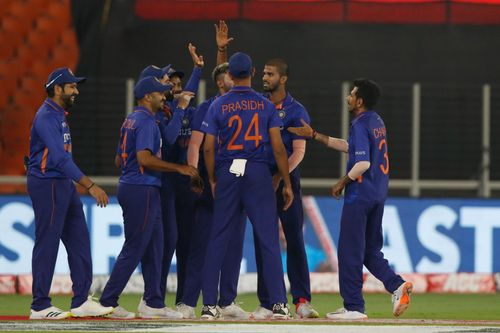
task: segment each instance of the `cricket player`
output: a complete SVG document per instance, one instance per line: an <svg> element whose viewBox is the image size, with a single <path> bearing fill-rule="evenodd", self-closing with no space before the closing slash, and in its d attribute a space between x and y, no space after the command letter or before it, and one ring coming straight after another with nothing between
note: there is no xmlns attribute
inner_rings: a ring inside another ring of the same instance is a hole
<svg viewBox="0 0 500 333"><path fill-rule="evenodd" d="M166 162L161 159L161 134L155 119L155 114L162 109L165 98L164 93L172 87L162 84L157 78L149 76L140 80L134 87L134 94L138 104L133 113L126 118L121 129L119 154L122 171L117 192L118 201L123 211L125 234L125 243L118 257L100 300L101 304L115 307L113 318L133 318L134 314L117 305L118 299L132 273L140 262L145 284L144 296L138 307L139 316L143 318L182 318L182 314L166 307L160 287L161 273L163 254L163 235L161 215L160 189L161 183L161 172L177 172L192 177L198 177L198 171L193 167ZM179 104L187 106L192 95L184 95Z"/></svg>
<svg viewBox="0 0 500 333"><path fill-rule="evenodd" d="M388 143L386 127L380 115L373 110L380 97L380 88L375 82L365 79L353 80L353 88L347 99L348 109L353 118L348 140L330 137L315 131L303 120L303 127L291 127L287 130L294 134L315 139L331 148L348 154L347 173L332 187L332 195L338 200L345 187L345 194L338 247L339 277L340 292L344 302L344 307L327 314L327 319L350 320L366 319L364 299L362 295L363 277L363 265L377 278L382 281L387 291L392 294L393 312L394 316L400 316L409 307L413 283L405 281L391 269L381 250L383 246L382 221L384 206L388 191L389 171Z"/></svg>
<svg viewBox="0 0 500 333"><path fill-rule="evenodd" d="M81 201L73 182L77 183L87 189L90 195L96 199L98 206L105 207L108 203L108 198L105 192L79 169L72 159L72 141L69 127L66 117L79 92L77 85L86 81L84 77L75 77L69 68L56 68L49 76L45 86L47 98L36 113L30 133L30 154L27 169L27 189L32 202L35 218L35 240L32 259L32 271L33 279L32 290L33 300L31 306L30 319L64 319L71 316L78 317L101 316L113 312L113 306L102 306L93 300L88 295L92 280L92 265L89 236ZM60 240L62 240L68 254L68 260L73 286L73 296L71 304L71 312L65 311L51 305L49 293L55 267Z"/></svg>
<svg viewBox="0 0 500 333"><path fill-rule="evenodd" d="M275 58L266 62L262 76L264 94L275 106L279 116L283 123L281 130L281 136L287 152L290 177L294 196L294 200L290 208L285 211L282 209L284 203L280 194L283 186L273 155L269 154L274 187L278 189L276 194L277 209L286 241L287 263L287 273L290 285L297 318L318 318L319 314L311 305L310 278L303 236L304 216L302 204L299 165L304 157L306 148L306 138L289 133L286 129L292 126L301 126L301 118L309 124L310 120L306 109L286 91L286 85L289 76L288 65L283 59ZM258 278L258 294L261 305L251 315L256 319L267 319L272 316L271 305L268 300L268 296L262 278ZM257 270L262 269L262 257L257 244L256 245L256 254ZM259 239L254 238L255 244Z"/></svg>
<svg viewBox="0 0 500 333"><path fill-rule="evenodd" d="M186 264L186 276L183 294L177 306L177 311L182 312L185 318L195 318L195 310L201 289L202 276L201 275L209 238L205 234L210 233L213 221L213 197L210 186L205 186L202 195L196 198L194 210L195 214L194 224L192 229L189 252ZM249 313L243 310L239 305L234 302L236 298L240 266L242 257L246 220L246 215L241 213L234 237L231 238L223 265L221 269L220 284L220 296L218 304L222 317L228 319L248 319ZM217 66L212 73L212 78L218 89L218 94L201 104L196 111L192 124L192 133L187 156L189 165L197 166L205 184L209 184L208 175L204 163L203 155L199 154L205 135L202 131L202 122L210 106L215 100L229 91L234 85L227 72L229 63L224 63Z"/></svg>
<svg viewBox="0 0 500 333"><path fill-rule="evenodd" d="M281 139L280 129L282 123L272 103L251 89L251 78L255 71L250 57L246 54L237 52L229 60L228 70L235 86L226 94L220 97L212 103L202 124L202 130L206 133L204 147L204 155L208 176L214 195L214 217L202 275L203 308L201 318L209 320L218 318L220 313L216 306L218 297L219 274L228 248L229 238L233 237L239 216L244 208L253 226L254 235L260 239L259 245L263 260L263 268L261 272L269 294L269 300L273 307L273 319L288 319L289 315L279 246L278 223L275 197L267 157L268 149L272 149L276 158L277 166L283 178L284 184L283 193L285 210L292 204L293 196L288 170L287 154ZM219 139L217 159L215 157L215 138Z"/></svg>

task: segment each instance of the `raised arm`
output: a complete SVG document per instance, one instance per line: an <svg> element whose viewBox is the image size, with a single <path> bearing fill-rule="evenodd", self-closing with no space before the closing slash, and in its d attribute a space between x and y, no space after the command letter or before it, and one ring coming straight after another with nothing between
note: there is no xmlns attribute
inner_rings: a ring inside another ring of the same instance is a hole
<svg viewBox="0 0 500 333"><path fill-rule="evenodd" d="M227 48L230 42L234 40L234 38L228 36L228 27L224 20L220 20L218 24L214 24L215 28L216 41L217 47L217 65L227 62L228 57L227 56Z"/></svg>

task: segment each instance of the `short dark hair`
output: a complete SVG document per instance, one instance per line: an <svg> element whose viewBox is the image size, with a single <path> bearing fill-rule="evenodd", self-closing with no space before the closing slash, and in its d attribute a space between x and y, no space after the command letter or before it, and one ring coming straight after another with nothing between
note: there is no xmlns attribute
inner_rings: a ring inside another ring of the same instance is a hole
<svg viewBox="0 0 500 333"><path fill-rule="evenodd" d="M289 70L288 65L284 59L278 58L273 58L266 62L265 66L271 66L276 67L280 76L289 76Z"/></svg>
<svg viewBox="0 0 500 333"><path fill-rule="evenodd" d="M377 83L371 80L363 78L353 80L353 85L358 88L356 94L357 97L363 99L363 102L366 108L370 109L374 107L377 103L381 95L381 90Z"/></svg>
<svg viewBox="0 0 500 333"><path fill-rule="evenodd" d="M216 66L212 72L212 78L215 84L217 84L217 82L219 75L223 74L228 72L228 62L224 62Z"/></svg>
<svg viewBox="0 0 500 333"><path fill-rule="evenodd" d="M57 83L59 84L54 84L47 88L46 89L47 96L50 98L53 98L55 95L55 86L59 85L64 91L64 89L65 85L70 83Z"/></svg>

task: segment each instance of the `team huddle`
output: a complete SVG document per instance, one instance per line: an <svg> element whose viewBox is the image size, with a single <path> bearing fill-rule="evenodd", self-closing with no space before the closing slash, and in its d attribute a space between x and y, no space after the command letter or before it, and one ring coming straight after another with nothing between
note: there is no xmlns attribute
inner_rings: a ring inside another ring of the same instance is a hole
<svg viewBox="0 0 500 333"><path fill-rule="evenodd" d="M195 108L190 103L197 91L205 61L192 44L188 47L194 67L186 86L182 87L183 73L168 65L164 67L148 66L140 73L133 91L137 104L122 124L114 164L122 170L116 195L123 212L125 240L99 301L88 296L92 278L90 242L81 203L73 182L85 187L101 208L108 204L107 194L77 167L71 156L71 137L65 115L79 93L77 85L86 81L65 68L56 69L50 74L45 87L48 96L36 114L31 131L27 183L35 214L36 236L32 259L33 291L30 319L62 319L70 317L106 316L117 319L143 318L194 319L196 306L201 293L203 301L200 319L289 319L292 315L287 300L279 239L280 223L286 240L287 266L295 318L318 318L320 314L312 307L309 274L303 236L304 215L302 205L299 166L304 157L308 140L317 140L331 148L348 154L347 174L331 190L337 199L346 188L338 252L340 289L344 307L326 315L329 319L348 320L367 318L362 295L363 265L382 281L393 297L393 314L399 316L408 308L413 286L392 271L381 250L383 243L381 225L388 184L389 163L385 124L373 109L380 95L380 88L372 81L364 79L354 81L347 103L353 117L349 139L345 140L326 136L313 130L306 109L287 92L288 64L277 57L266 62L262 74L263 94L251 89L255 68L249 55L238 51L227 60L227 49L230 42L227 25L222 21L215 25L217 48L217 65L211 75L219 93ZM244 311L236 301L246 219L252 223L258 280L257 293L260 306L253 312ZM70 311L64 311L51 305L49 294L60 239L67 249L74 294ZM136 313L119 306L119 298L132 274L140 263L144 280L144 292ZM165 305L167 279L174 251L177 259L177 289L174 310Z"/></svg>

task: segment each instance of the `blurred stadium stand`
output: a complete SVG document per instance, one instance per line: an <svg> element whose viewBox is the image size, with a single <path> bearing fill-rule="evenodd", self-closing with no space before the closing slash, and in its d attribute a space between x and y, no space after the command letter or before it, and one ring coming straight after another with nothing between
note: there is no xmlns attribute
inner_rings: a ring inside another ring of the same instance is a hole
<svg viewBox="0 0 500 333"><path fill-rule="evenodd" d="M458 180L472 185L444 188L421 187L418 196L481 196L485 170L492 181L500 182L500 138L494 131L500 124L500 68L498 64L500 25L500 1L435 1L427 0L301 1L269 0L233 1L145 0L127 1L75 0L71 1L25 0L0 0L0 159L0 175L23 175L22 156L27 153L29 128L33 116L44 97L43 85L49 72L57 66L68 66L90 79L79 89L81 93L69 117L76 161L85 173L98 176L118 176L113 164L119 127L125 114L127 97L126 80L134 77L148 64L162 65L172 63L189 74L192 65L186 47L192 41L207 60L203 78L207 81L207 98L215 92L208 75L215 64L213 23L220 18L229 20L230 34L236 38L229 51L241 50L250 53L259 73L266 60L273 57L283 57L290 63L289 91L308 108L314 125L318 131L339 137L342 132L342 82L361 76L371 77L382 85L384 94L378 108L388 127L392 180L410 182L412 177L413 88L415 83L420 83L420 137L419 180ZM311 142L301 169L303 177L311 179L337 178L342 172L339 154ZM490 88L490 147L482 147L484 84ZM391 188L391 195L409 196L411 184ZM23 191L23 187L0 185L1 193ZM305 193L324 194L326 189L306 186ZM500 187L493 186L489 195L500 198ZM260 75L254 79L254 88L260 90ZM482 155L489 152L490 162L486 166Z"/></svg>

